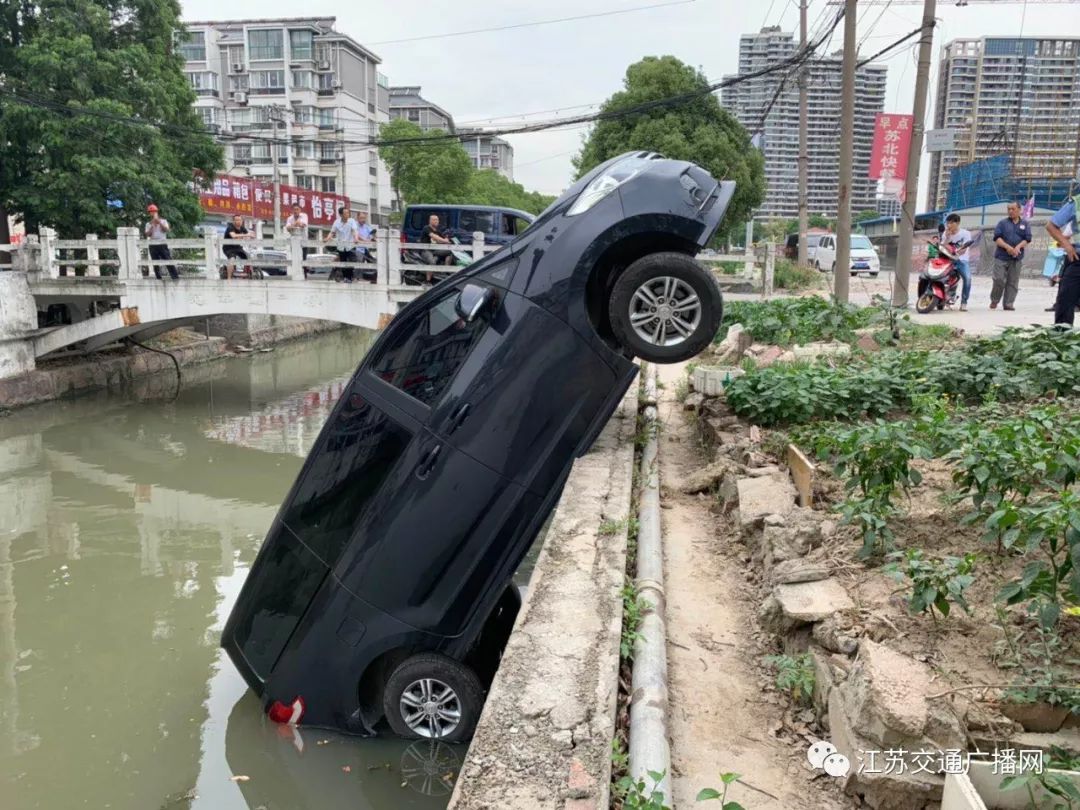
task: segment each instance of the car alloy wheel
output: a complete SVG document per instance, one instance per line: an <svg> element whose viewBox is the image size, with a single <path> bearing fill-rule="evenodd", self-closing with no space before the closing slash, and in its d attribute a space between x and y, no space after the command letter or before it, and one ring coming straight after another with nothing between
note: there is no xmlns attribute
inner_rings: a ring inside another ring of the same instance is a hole
<svg viewBox="0 0 1080 810"><path fill-rule="evenodd" d="M386 682L382 700L384 716L394 733L403 738L437 740L449 743L461 742L469 739L473 733L483 705L484 690L472 669L454 659L434 653L420 653L407 659L396 667Z"/></svg>
<svg viewBox="0 0 1080 810"><path fill-rule="evenodd" d="M686 340L697 328L701 321L702 307L699 297L689 285L680 279L669 276L651 278L638 287L631 298L629 320L634 330L641 339L655 346L675 346Z"/></svg>
<svg viewBox="0 0 1080 810"><path fill-rule="evenodd" d="M461 704L456 692L444 682L433 678L423 678L413 682L403 691L399 700L399 710L406 725L419 736L431 739L442 739L450 735L457 727L461 719Z"/></svg>
<svg viewBox="0 0 1080 810"><path fill-rule="evenodd" d="M644 255L632 263L616 278L609 297L607 313L614 337L626 351L645 361L660 363L677 363L695 356L710 344L720 325L723 312L723 298L715 277L687 254L675 252L662 252Z"/></svg>

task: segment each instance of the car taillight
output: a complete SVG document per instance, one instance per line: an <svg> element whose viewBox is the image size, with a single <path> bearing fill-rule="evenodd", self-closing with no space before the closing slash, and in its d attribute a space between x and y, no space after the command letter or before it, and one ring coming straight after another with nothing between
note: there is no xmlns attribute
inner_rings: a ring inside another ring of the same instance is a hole
<svg viewBox="0 0 1080 810"><path fill-rule="evenodd" d="M299 723L305 711L305 704L302 697L297 697L289 704L282 703L281 701L274 701L270 706L267 713L269 718L276 723L295 725Z"/></svg>

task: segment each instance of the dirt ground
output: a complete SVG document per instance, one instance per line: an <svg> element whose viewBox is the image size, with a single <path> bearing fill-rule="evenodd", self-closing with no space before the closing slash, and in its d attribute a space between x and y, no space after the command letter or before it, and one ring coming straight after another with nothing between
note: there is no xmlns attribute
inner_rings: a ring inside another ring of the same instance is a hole
<svg viewBox="0 0 1080 810"><path fill-rule="evenodd" d="M669 681L674 807L692 807L701 787L719 787L721 772L741 773L742 781L732 786L727 798L758 810L837 810L859 806L824 778L815 779L806 761L804 744L785 741L784 720L788 702L776 693L762 689L761 657L774 651L763 648L758 641L755 618L758 596L747 576L746 549L733 541L729 519L713 513L709 497L684 495L665 487L662 492L662 519L665 544ZM686 374L683 365L660 366L661 389L659 450L661 486L703 466L703 458L689 416L675 400L675 382Z"/></svg>

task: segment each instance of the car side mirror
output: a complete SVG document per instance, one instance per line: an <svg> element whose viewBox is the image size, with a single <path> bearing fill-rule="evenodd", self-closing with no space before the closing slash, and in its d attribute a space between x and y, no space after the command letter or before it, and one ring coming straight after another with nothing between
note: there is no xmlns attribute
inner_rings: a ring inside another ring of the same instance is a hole
<svg viewBox="0 0 1080 810"><path fill-rule="evenodd" d="M473 322L491 299L493 291L489 288L473 284L466 284L459 295L455 307L457 315L467 323Z"/></svg>

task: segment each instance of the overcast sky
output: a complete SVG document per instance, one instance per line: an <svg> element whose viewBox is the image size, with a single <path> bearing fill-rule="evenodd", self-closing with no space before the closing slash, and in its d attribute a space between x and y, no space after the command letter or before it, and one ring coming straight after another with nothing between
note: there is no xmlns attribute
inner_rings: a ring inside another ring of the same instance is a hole
<svg viewBox="0 0 1080 810"><path fill-rule="evenodd" d="M714 82L737 69L739 35L778 23L785 30L798 30L798 0L699 0L613 16L417 42L385 42L390 40L532 22L674 2L670 0L566 0L435 3L380 0L338 4L268 0L223 4L218 0L181 0L186 20L233 19L248 17L336 16L338 30L354 38L382 57L381 69L393 85L421 85L424 97L448 110L459 124L504 126L588 111L619 89L627 66L645 56L670 54L700 69ZM1004 2L974 3L963 8L939 0L930 101L932 106L939 46L953 38L1019 34L1036 35L1080 31L1080 5L1042 5ZM579 149L584 128L510 136L515 149L515 179L528 189L559 193L572 178L571 156ZM870 55L919 25L923 5L894 0L860 0L858 29L862 55ZM911 113L915 70L914 48L906 46L890 55L886 111ZM810 29L834 8L821 0L809 0ZM842 25L834 35L831 50L842 45ZM918 200L925 200L925 170Z"/></svg>

